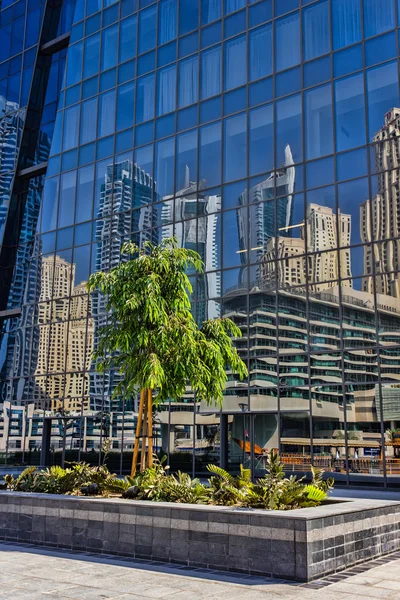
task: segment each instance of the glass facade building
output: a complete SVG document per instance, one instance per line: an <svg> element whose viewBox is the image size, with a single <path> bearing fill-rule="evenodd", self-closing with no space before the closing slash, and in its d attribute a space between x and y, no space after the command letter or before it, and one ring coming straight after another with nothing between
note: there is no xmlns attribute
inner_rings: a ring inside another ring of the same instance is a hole
<svg viewBox="0 0 400 600"><path fill-rule="evenodd" d="M198 403L191 393L158 408L153 436L156 448L167 453L172 467L204 474L208 463L217 462L235 472L243 462L257 475L264 473L266 452L277 447L289 472L309 472L311 464L326 468L341 482L390 486L400 482L400 463L396 430L400 425L400 132L399 47L400 0L2 0L0 12L0 463L39 463L45 422L50 424L50 461L59 462L67 456L97 462L104 439L112 439L111 467L124 473L128 468L134 440L137 398L124 402L113 394L119 377L117 372L95 373L92 357L100 328L107 319L105 298L85 290L89 274L118 265L124 241L153 242L175 235L182 247L197 249L206 267L203 275L190 274L193 283L192 310L199 323L208 318L230 316L243 332L235 342L250 372L247 381L239 381L229 372L223 410Z"/></svg>

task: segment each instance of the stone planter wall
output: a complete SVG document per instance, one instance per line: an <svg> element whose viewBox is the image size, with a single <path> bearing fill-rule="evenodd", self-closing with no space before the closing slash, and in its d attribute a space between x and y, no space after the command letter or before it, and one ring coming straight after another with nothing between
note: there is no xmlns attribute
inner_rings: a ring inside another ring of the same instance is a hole
<svg viewBox="0 0 400 600"><path fill-rule="evenodd" d="M178 563L187 565L307 581L384 554L400 548L400 503L386 501L352 500L329 504L316 508L291 511L267 511L109 499L98 499L5 492L0 492L0 540L21 542L63 548Z"/></svg>

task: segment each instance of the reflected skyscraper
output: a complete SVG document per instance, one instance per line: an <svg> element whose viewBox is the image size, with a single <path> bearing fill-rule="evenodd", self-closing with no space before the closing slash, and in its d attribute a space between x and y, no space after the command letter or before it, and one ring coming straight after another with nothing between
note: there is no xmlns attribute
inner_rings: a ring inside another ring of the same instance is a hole
<svg viewBox="0 0 400 600"><path fill-rule="evenodd" d="M377 175L377 182L378 192L374 197L361 204L360 211L360 225L362 241L366 244L370 244L374 240L377 244L364 246L364 275L371 276L374 272L376 289L378 293L400 298L400 189L400 108L394 108L386 113L383 128L373 136L373 151L375 155L375 168ZM363 290L372 292L373 279L365 276L363 283Z"/></svg>
<svg viewBox="0 0 400 600"><path fill-rule="evenodd" d="M270 239L279 235L291 237L291 229L293 217L293 207L295 183L295 168L291 149L288 144L285 149L285 161L282 167L267 178L251 188L247 194L247 190L239 197L237 213L241 258L243 263L259 263ZM251 281L257 280L260 274L259 267L250 268ZM243 268L241 272L241 282L245 283L247 275L247 268ZM246 209L249 203L249 215Z"/></svg>
<svg viewBox="0 0 400 600"><path fill-rule="evenodd" d="M208 319L220 316L220 304L218 300L221 292L221 277L219 272L211 273L218 268L219 239L218 230L219 213L221 209L221 195L213 192L206 192L206 181L195 182L190 180L190 169L186 166L184 187L173 196L167 196L163 198L163 207L161 212L162 232L162 238L176 236L181 247L197 251L204 264L204 273L197 276L197 298L199 302L196 315L199 324Z"/></svg>
<svg viewBox="0 0 400 600"><path fill-rule="evenodd" d="M96 239L95 266L96 271L107 271L118 265L121 260L121 252L123 244L131 239L141 246L145 240L158 244L158 230L154 228L155 222L155 210L152 204L156 192L153 178L138 165L127 160L108 165L101 185L96 224L95 241ZM110 410L112 396L119 379L118 373L108 372L103 375L93 372L91 376L90 393L91 400L90 405L93 410ZM106 298L97 292L92 292L92 311L94 323L94 347L96 347L98 336L98 330L107 322ZM127 257L122 256L122 260Z"/></svg>

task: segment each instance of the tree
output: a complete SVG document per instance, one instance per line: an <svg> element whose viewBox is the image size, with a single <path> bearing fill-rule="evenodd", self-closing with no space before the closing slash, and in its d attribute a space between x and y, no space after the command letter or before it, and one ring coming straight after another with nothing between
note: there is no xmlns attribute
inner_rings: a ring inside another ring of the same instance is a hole
<svg viewBox="0 0 400 600"><path fill-rule="evenodd" d="M202 273L203 265L199 255L194 251L179 247L176 238L167 238L158 246L146 241L141 248L131 242L124 244L121 252L130 259L107 272L98 272L91 275L88 284L89 292L97 290L106 297L109 316L107 324L99 329L99 338L95 353L96 367L101 373L110 368L117 368L121 376L113 394L128 399L141 390L132 467L132 476L136 475L140 436L142 440L140 471L152 465L152 405L181 398L189 385L197 398L209 404L222 405L228 367L242 379L247 375L247 369L232 343L232 337L241 337L241 331L229 318L222 318L205 321L199 328L192 314L189 296L193 289L186 272L191 271Z"/></svg>

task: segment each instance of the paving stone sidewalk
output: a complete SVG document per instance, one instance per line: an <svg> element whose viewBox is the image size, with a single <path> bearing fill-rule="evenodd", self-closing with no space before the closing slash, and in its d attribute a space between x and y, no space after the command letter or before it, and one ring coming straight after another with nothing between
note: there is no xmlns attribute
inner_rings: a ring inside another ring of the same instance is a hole
<svg viewBox="0 0 400 600"><path fill-rule="evenodd" d="M351 575L342 574L320 582L313 588L278 580L236 575L151 563L118 560L112 557L103 557L80 553L70 553L13 544L0 544L0 597L9 600L79 600L146 600L157 599L186 600L305 600L321 598L321 600L356 600L361 597L400 600L400 559L387 561L382 564L371 563L371 568L359 574Z"/></svg>

